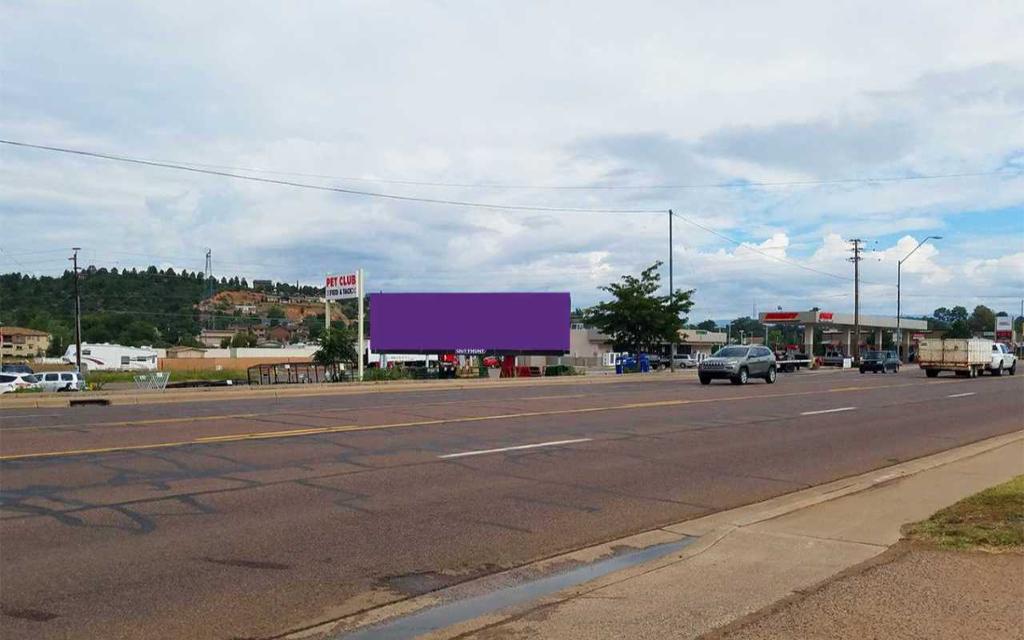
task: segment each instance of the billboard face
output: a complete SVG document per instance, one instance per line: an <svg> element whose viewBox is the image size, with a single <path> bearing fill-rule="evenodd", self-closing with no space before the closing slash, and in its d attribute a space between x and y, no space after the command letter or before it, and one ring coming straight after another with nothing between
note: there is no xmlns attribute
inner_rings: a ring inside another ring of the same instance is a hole
<svg viewBox="0 0 1024 640"><path fill-rule="evenodd" d="M382 353L454 353L472 355L491 353L524 354L561 354L569 352L570 316L570 295L561 293L380 293L370 295L370 337L374 352Z"/></svg>

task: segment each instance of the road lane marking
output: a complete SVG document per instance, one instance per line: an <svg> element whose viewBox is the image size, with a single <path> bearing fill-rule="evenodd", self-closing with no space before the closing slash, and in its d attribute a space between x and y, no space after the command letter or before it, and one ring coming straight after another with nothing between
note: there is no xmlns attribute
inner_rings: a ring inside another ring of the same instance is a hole
<svg viewBox="0 0 1024 640"><path fill-rule="evenodd" d="M520 445L501 448L461 452L437 456L441 459L451 459L511 451L527 450L537 448L555 446L585 442L592 441L591 437L575 439L552 441L524 445Z"/></svg>
<svg viewBox="0 0 1024 640"><path fill-rule="evenodd" d="M587 397L587 394L571 394L567 395L557 395L535 396L526 396L516 399L527 400L542 400L563 399L567 399L580 398Z"/></svg>
<svg viewBox="0 0 1024 640"><path fill-rule="evenodd" d="M166 448L193 445L214 444L263 439L274 439L348 431L353 425L342 426L267 432L262 432L203 437L191 440L135 445L130 445L85 449L8 455L0 456L0 461L46 458L80 455Z"/></svg>
<svg viewBox="0 0 1024 640"><path fill-rule="evenodd" d="M963 393L959 393L946 396L948 397L946 398L955 398L966 397L976 395L976 393L974 392L967 392Z"/></svg>
<svg viewBox="0 0 1024 640"><path fill-rule="evenodd" d="M205 415L168 418L136 419L109 421L59 424L0 428L3 433L22 431L74 430L94 428L144 426L164 424L208 422L230 419L244 419L283 415L302 415L302 409L295 410ZM685 402L700 403L721 400L727 401L783 397L863 390L886 389L901 387L956 383L960 380L945 379L937 381L907 383L895 385L867 385L775 394L736 396L708 399L693 399ZM588 397L596 394L574 394L563 396L518 396L510 398L458 400L421 403L424 406L505 402L522 400L564 397ZM317 409L319 413L349 412L391 408L406 408L408 404L386 404L382 405L359 407L340 407ZM326 416L302 416L306 417L328 417ZM623 408L635 408L630 405Z"/></svg>
<svg viewBox="0 0 1024 640"><path fill-rule="evenodd" d="M627 404L477 416L444 418L372 425L347 425L314 429L299 429L286 432L265 432L227 436L209 436L213 438L226 438L222 440L195 440L74 450L55 451L7 455L0 455L0 461L31 459L162 448L268 438L313 435L321 433L336 433L370 431L385 429L492 421L523 418L580 414L698 404L744 400L755 400L816 395L830 392L825 389L783 393L642 402ZM845 391L882 389L889 390L900 387L922 386L956 382L951 381L909 383L893 385L871 385L864 387L850 387Z"/></svg>
<svg viewBox="0 0 1024 640"><path fill-rule="evenodd" d="M856 410L856 407L842 407L840 408L836 408L824 410L811 411L803 412L799 415L805 416L825 414L850 411Z"/></svg>

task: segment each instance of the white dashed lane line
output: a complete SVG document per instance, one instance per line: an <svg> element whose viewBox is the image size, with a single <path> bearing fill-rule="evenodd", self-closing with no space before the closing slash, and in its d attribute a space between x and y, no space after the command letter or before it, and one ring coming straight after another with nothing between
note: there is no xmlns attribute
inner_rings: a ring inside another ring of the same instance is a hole
<svg viewBox="0 0 1024 640"><path fill-rule="evenodd" d="M974 392L966 392L964 393L960 393L948 395L947 398L955 398L966 397L976 395L976 393Z"/></svg>
<svg viewBox="0 0 1024 640"><path fill-rule="evenodd" d="M800 415L805 416L825 414L832 413L843 412L856 410L856 407L842 407L836 408L823 410L802 412Z"/></svg>
<svg viewBox="0 0 1024 640"><path fill-rule="evenodd" d="M447 454L438 456L441 459L450 459L511 451L517 451L545 447L563 445L585 442L593 440L590 438L576 439L553 441L500 448L484 450L471 451Z"/></svg>

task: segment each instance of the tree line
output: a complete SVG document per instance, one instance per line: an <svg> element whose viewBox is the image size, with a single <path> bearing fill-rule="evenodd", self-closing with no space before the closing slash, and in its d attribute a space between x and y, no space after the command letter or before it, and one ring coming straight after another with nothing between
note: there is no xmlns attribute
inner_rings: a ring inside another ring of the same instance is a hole
<svg viewBox="0 0 1024 640"><path fill-rule="evenodd" d="M79 281L82 312L82 337L85 342L110 342L133 346L149 345L157 347L197 344L195 338L203 327L196 307L210 288L215 292L249 288L248 280L238 277L207 278L202 272L155 267L123 269L90 266L80 270ZM0 274L0 322L8 326L19 326L45 331L52 337L48 356L61 355L74 340L74 274L68 270L58 276L37 276L15 272ZM269 290L282 295L294 294L319 295L322 289L277 282ZM260 322L259 318L229 316L214 318L216 326Z"/></svg>

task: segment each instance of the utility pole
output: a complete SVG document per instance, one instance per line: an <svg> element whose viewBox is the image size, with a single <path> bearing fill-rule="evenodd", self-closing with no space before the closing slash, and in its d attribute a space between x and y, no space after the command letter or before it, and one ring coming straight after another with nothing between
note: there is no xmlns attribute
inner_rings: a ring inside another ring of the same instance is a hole
<svg viewBox="0 0 1024 640"><path fill-rule="evenodd" d="M852 245L852 251L854 255L849 260L854 263L855 275L854 280L855 284L854 307L854 329L855 337L852 351L853 363L859 363L860 349L860 331L859 308L859 262L863 259L860 254L862 249L863 240L856 238L849 241Z"/></svg>
<svg viewBox="0 0 1024 640"><path fill-rule="evenodd" d="M206 280L204 290L204 299L209 300L213 295L214 282L212 272L212 249L207 248L205 259L204 275ZM213 317L211 313L207 319L207 329L213 329Z"/></svg>
<svg viewBox="0 0 1024 640"><path fill-rule="evenodd" d="M76 371L82 372L81 361L81 310L79 280L79 271L77 263L77 255L81 248L73 247L73 255L69 260L73 261L74 295L75 293L75 333L76 355Z"/></svg>
<svg viewBox="0 0 1024 640"><path fill-rule="evenodd" d="M674 282L673 277L674 273L673 248L673 212L670 208L668 211L669 235L669 301L671 305L674 290ZM670 371L674 372L675 368L676 340L677 336L670 342Z"/></svg>

